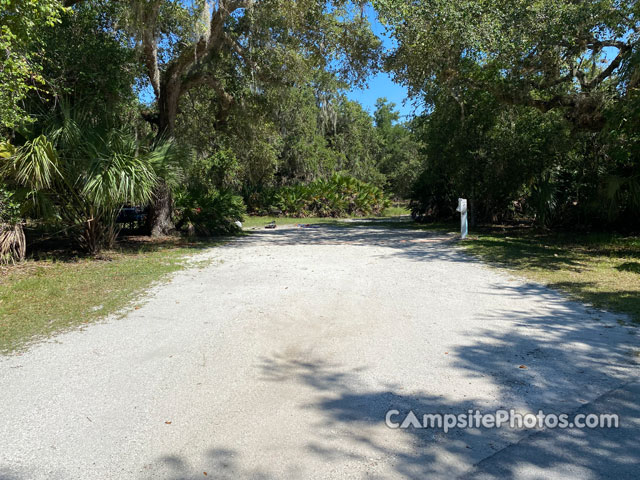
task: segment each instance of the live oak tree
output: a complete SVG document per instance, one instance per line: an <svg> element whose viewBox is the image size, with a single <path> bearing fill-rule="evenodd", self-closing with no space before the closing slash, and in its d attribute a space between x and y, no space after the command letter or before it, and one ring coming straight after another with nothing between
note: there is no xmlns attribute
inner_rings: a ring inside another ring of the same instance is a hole
<svg viewBox="0 0 640 480"><path fill-rule="evenodd" d="M145 117L156 125L158 137L171 137L174 133L181 100L187 92L195 88L205 86L215 92L215 114L218 125L225 122L231 109L238 102L238 94L248 85L257 92L265 82L295 83L297 69L302 65L309 64L335 71L355 83L362 81L366 72L376 66L379 42L373 34L359 4L341 0L330 2L307 0L228 0L187 2L163 0L129 0L123 8L119 19L121 27L140 45L142 61L155 98L155 111L146 112ZM172 229L171 214L171 191L161 181L151 211L151 230L153 234L163 234Z"/></svg>
<svg viewBox="0 0 640 480"><path fill-rule="evenodd" d="M635 0L414 0L374 0L374 4L396 44L386 56L386 66L417 100L425 103L427 109L415 125L421 127L415 132L424 146L424 167L412 194L424 215L446 218L459 195L467 196L479 220L500 221L524 214L542 224L622 225L624 218L636 218L640 212L640 175L636 129L639 116L640 6Z"/></svg>
<svg viewBox="0 0 640 480"><path fill-rule="evenodd" d="M464 116L464 89L486 90L504 103L532 106L544 112L557 108L562 109L573 123L584 129L599 130L604 123L603 112L607 102L620 97L637 86L639 77L633 74L632 78L619 74L638 57L638 41L640 37L640 5L634 0L536 0L462 0L453 2L446 0L420 0L411 2L400 0L375 0L375 4L399 46L388 56L388 67L394 71L397 79L409 85L414 94L426 94L427 98L444 90L458 101Z"/></svg>

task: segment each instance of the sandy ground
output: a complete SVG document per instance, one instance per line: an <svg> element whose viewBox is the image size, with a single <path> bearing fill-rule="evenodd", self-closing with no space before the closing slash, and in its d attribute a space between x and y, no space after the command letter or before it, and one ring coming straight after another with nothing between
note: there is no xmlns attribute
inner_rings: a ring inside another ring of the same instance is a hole
<svg viewBox="0 0 640 480"><path fill-rule="evenodd" d="M414 231L381 229L374 225L366 228L318 227L265 230L196 256L212 263L177 273L169 283L153 288L144 307L125 316L61 335L20 355L0 358L0 479L201 479L458 478L637 478L640 471L639 336L623 317L593 310L540 286L516 279L464 256L450 238ZM551 430L496 428L466 429L390 429L385 424L385 413L392 408L404 414L464 413L473 408L488 413L503 408L536 413L619 413L621 429Z"/></svg>

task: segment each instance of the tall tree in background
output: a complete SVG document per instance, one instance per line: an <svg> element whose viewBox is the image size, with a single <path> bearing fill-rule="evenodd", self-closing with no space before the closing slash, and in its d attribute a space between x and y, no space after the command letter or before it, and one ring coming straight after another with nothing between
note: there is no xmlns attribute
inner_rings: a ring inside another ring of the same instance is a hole
<svg viewBox="0 0 640 480"><path fill-rule="evenodd" d="M424 211L448 212L454 196L465 195L481 220L505 219L518 212L532 213L537 222L550 226L553 222L609 225L640 213L640 175L637 138L627 127L636 123L640 56L640 5L634 0L589 0L581 1L531 0L463 1L427 0L377 0L373 2L398 45L387 56L387 68L428 106L421 131L428 155L417 193Z"/></svg>
<svg viewBox="0 0 640 480"><path fill-rule="evenodd" d="M363 15L358 15L358 5L345 1L326 2L307 0L229 0L185 2L162 0L132 0L130 9L124 12L129 30L140 43L147 75L155 96L157 112L146 116L157 124L159 136L173 136L181 98L194 87L205 86L215 91L216 119L219 124L225 121L243 86L249 84L256 92L264 82L294 82L299 64L312 64L321 68L334 69L356 83L375 65L379 44ZM169 189L161 183L151 212L152 234L162 234L171 229L171 199Z"/></svg>
<svg viewBox="0 0 640 480"><path fill-rule="evenodd" d="M386 98L379 98L376 103L376 109L374 113L374 119L379 145L379 151L378 168L385 176L391 191L400 198L409 198L414 183L420 171L422 163L420 152L420 145L411 129L411 123L400 122L400 115L392 102L388 102Z"/></svg>
<svg viewBox="0 0 640 480"><path fill-rule="evenodd" d="M596 130L602 127L604 120L603 114L607 102L637 85L638 77L626 79L618 73L637 56L640 36L640 5L634 0L539 1L521 0L473 1L424 0L413 2L398 0L375 0L375 4L399 45L388 59L388 65L395 73L398 80L408 85L414 94L427 93L427 100L444 89L465 108L461 100L465 89L476 89L490 92L504 103L532 106L544 112L556 108L563 109L570 120L582 128Z"/></svg>

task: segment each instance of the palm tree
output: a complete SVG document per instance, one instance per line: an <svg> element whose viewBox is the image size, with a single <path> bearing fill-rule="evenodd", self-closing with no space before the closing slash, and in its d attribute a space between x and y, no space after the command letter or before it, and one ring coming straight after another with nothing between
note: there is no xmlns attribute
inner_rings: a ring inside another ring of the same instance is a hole
<svg viewBox="0 0 640 480"><path fill-rule="evenodd" d="M141 204L149 202L157 180L152 164L161 162L158 157L166 154L167 150L163 144L151 149L141 150L134 137L124 130L108 129L93 125L77 114L63 109L63 115L49 124L49 128L17 149L13 155L3 160L0 166L0 178L15 187L25 209L24 213L34 213L40 216L54 216L62 220L73 234L82 247L93 254L105 247L111 246L118 232L116 218L122 206L127 203Z"/></svg>

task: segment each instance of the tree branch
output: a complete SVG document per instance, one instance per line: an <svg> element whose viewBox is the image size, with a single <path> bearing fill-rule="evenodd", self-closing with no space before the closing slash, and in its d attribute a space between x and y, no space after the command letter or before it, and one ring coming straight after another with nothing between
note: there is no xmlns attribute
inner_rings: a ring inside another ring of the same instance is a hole
<svg viewBox="0 0 640 480"><path fill-rule="evenodd" d="M225 90L222 82L210 74L204 72L191 76L182 83L181 94L185 93L189 90L196 87L204 85L211 86L219 97L223 105L228 108L234 103L234 97Z"/></svg>
<svg viewBox="0 0 640 480"><path fill-rule="evenodd" d="M223 36L224 42L246 63L249 67L258 72L260 71L260 67L248 56L246 51L236 40L232 38L225 32Z"/></svg>
<svg viewBox="0 0 640 480"><path fill-rule="evenodd" d="M142 19L144 25L142 35L142 42L145 65L147 69L149 78L157 99L160 95L160 72L158 64L158 52L156 34L155 30L160 8L160 0L156 0L145 12Z"/></svg>
<svg viewBox="0 0 640 480"><path fill-rule="evenodd" d="M597 86L609 77L621 64L623 59L627 52L631 50L631 46L626 44L625 44L624 48L620 49L619 53L614 60L610 63L608 67L590 81L586 83L585 87L588 89L591 89Z"/></svg>

